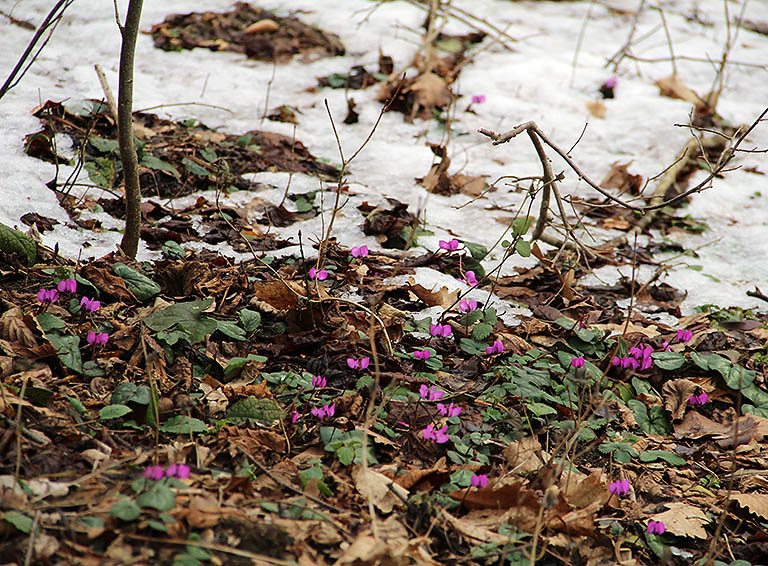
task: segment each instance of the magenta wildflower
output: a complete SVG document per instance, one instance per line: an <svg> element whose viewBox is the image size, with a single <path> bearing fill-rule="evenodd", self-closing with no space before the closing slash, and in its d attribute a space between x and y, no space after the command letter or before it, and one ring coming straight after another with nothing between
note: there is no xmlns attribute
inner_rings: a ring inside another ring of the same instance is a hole
<svg viewBox="0 0 768 566"><path fill-rule="evenodd" d="M693 395L689 396L688 400L688 404L695 406L700 406L704 405L709 401L708 393L704 392L699 395Z"/></svg>
<svg viewBox="0 0 768 566"><path fill-rule="evenodd" d="M605 87L607 88L611 88L611 89L616 87L618 80L616 77L611 77L604 82Z"/></svg>
<svg viewBox="0 0 768 566"><path fill-rule="evenodd" d="M61 293L67 292L70 293L75 293L77 288L77 284L75 279L69 279L65 280L58 281L57 288L58 292Z"/></svg>
<svg viewBox="0 0 768 566"><path fill-rule="evenodd" d="M677 340L681 342L687 343L688 342L692 339L692 331L688 330L678 330L676 336Z"/></svg>
<svg viewBox="0 0 768 566"><path fill-rule="evenodd" d="M370 363L370 357L364 357L359 360L355 360L354 358L348 357L347 360L347 364L350 369L359 369L363 370L368 368Z"/></svg>
<svg viewBox="0 0 768 566"><path fill-rule="evenodd" d="M447 337L451 336L452 332L450 325L446 324L443 325L439 324L430 324L430 334L434 337Z"/></svg>
<svg viewBox="0 0 768 566"><path fill-rule="evenodd" d="M311 408L311 414L317 418L321 420L328 418L333 417L335 413L335 402L333 404L315 408Z"/></svg>
<svg viewBox="0 0 768 566"><path fill-rule="evenodd" d="M622 358L618 357L619 356L614 356L611 363L612 366L618 366L622 364Z"/></svg>
<svg viewBox="0 0 768 566"><path fill-rule="evenodd" d="M609 484L609 492L614 495L621 496L629 493L630 489L630 484L628 480L624 479L622 480L614 481Z"/></svg>
<svg viewBox="0 0 768 566"><path fill-rule="evenodd" d="M671 349L670 345L668 341L664 341L662 344L662 350L665 351L671 351Z"/></svg>
<svg viewBox="0 0 768 566"><path fill-rule="evenodd" d="M160 466L147 466L144 472L144 477L152 480L157 481L163 478L164 474L163 468Z"/></svg>
<svg viewBox="0 0 768 566"><path fill-rule="evenodd" d="M453 239L449 241L441 240L439 242L439 248L448 251L456 251L459 246L459 242L457 239Z"/></svg>
<svg viewBox="0 0 768 566"><path fill-rule="evenodd" d="M433 425L431 424L425 427L422 431L422 437L426 440L431 440L433 443L442 444L448 441L449 437L447 433L447 426L445 426L440 429L435 429Z"/></svg>
<svg viewBox="0 0 768 566"><path fill-rule="evenodd" d="M464 278L467 284L473 287L478 285L478 281L475 274L473 270L469 270L464 273Z"/></svg>
<svg viewBox="0 0 768 566"><path fill-rule="evenodd" d="M363 258L368 257L369 251L366 245L363 245L358 247L352 247L350 253L353 257L358 258Z"/></svg>
<svg viewBox="0 0 768 566"><path fill-rule="evenodd" d="M53 303L57 302L58 298L58 291L55 289L46 289L42 288L37 292L37 297L40 303Z"/></svg>
<svg viewBox="0 0 768 566"><path fill-rule="evenodd" d="M577 357L573 357L570 361L570 365L575 368L579 368L584 367L585 363L585 360L583 356L579 356Z"/></svg>
<svg viewBox="0 0 768 566"><path fill-rule="evenodd" d="M493 344L485 349L486 354L492 354L501 353L505 350L502 341L496 340Z"/></svg>
<svg viewBox="0 0 768 566"><path fill-rule="evenodd" d="M326 378L323 377L319 375L317 375L312 378L312 383L313 387L322 388L326 387L327 382Z"/></svg>
<svg viewBox="0 0 768 566"><path fill-rule="evenodd" d="M647 531L649 534L660 535L666 531L666 527L663 521L649 520L647 526Z"/></svg>
<svg viewBox="0 0 768 566"><path fill-rule="evenodd" d="M292 424L296 424L300 416L300 415L297 410L294 410L292 414L291 415L291 422Z"/></svg>
<svg viewBox="0 0 768 566"><path fill-rule="evenodd" d="M471 103L474 104L481 104L485 102L486 100L486 96L482 94L478 95L473 95L471 99Z"/></svg>
<svg viewBox="0 0 768 566"><path fill-rule="evenodd" d="M80 304L81 308L88 312L93 313L97 311L101 306L100 301L94 299L90 299L86 297L82 297Z"/></svg>
<svg viewBox="0 0 768 566"><path fill-rule="evenodd" d="M431 401L435 401L441 399L445 395L445 391L437 389L434 385L428 386L423 383L420 387L420 397L427 400Z"/></svg>
<svg viewBox="0 0 768 566"><path fill-rule="evenodd" d="M469 312L478 309L478 302L473 300L461 300L459 303L459 307L460 311L465 312Z"/></svg>
<svg viewBox="0 0 768 566"><path fill-rule="evenodd" d="M186 464L182 463L180 464L172 464L166 469L165 473L166 477L173 478L183 479L187 479L190 475L190 468Z"/></svg>
<svg viewBox="0 0 768 566"><path fill-rule="evenodd" d="M309 269L308 275L310 279L315 280L322 281L327 279L328 275L328 271L323 269L319 270L313 267Z"/></svg>
<svg viewBox="0 0 768 566"><path fill-rule="evenodd" d="M488 484L488 476L484 474L473 474L470 480L471 486L478 488L485 488Z"/></svg>
<svg viewBox="0 0 768 566"><path fill-rule="evenodd" d="M458 416L462 411L461 407L454 406L454 402L452 402L447 406L442 403L437 403L436 406L441 415L449 417Z"/></svg>
<svg viewBox="0 0 768 566"><path fill-rule="evenodd" d="M429 350L417 350L413 352L413 356L417 359L424 361L425 361L429 358L431 354Z"/></svg>
<svg viewBox="0 0 768 566"><path fill-rule="evenodd" d="M92 330L88 332L86 339L87 343L91 345L100 346L106 345L109 337L108 333L97 333Z"/></svg>

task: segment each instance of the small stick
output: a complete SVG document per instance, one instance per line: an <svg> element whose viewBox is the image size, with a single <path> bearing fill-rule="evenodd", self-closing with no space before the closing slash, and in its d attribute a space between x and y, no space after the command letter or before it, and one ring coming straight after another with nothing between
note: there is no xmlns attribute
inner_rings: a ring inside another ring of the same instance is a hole
<svg viewBox="0 0 768 566"><path fill-rule="evenodd" d="M106 77L102 69L99 64L95 64L94 67L106 99L110 114L115 122L117 124L118 116L117 105L112 91L109 85Z"/></svg>

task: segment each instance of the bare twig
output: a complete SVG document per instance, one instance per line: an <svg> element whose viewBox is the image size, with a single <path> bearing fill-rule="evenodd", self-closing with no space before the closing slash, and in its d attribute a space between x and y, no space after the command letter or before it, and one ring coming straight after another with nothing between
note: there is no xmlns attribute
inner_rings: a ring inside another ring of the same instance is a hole
<svg viewBox="0 0 768 566"><path fill-rule="evenodd" d="M54 31L66 10L75 0L59 0L54 6L42 22L22 55L4 83L0 88L0 99L10 90L17 85L37 58L42 50L51 38ZM50 30L48 35L34 54L33 53L38 43L46 32Z"/></svg>
<svg viewBox="0 0 768 566"><path fill-rule="evenodd" d="M106 99L109 110L112 117L116 124L118 121L118 114L117 105L112 91L105 75L99 64L95 64L94 67Z"/></svg>

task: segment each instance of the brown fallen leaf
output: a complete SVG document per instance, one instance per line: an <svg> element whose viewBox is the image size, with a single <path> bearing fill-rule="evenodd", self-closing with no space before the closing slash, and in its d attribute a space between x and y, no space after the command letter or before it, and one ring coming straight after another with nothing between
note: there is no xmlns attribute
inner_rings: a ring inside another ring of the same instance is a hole
<svg viewBox="0 0 768 566"><path fill-rule="evenodd" d="M439 306L447 308L454 304L458 298L459 290L450 291L445 285L437 291L429 290L415 282L415 279L409 277L408 285L408 289L412 292L428 306Z"/></svg>
<svg viewBox="0 0 768 566"><path fill-rule="evenodd" d="M736 501L739 505L754 514L759 516L764 519L768 519L768 495L756 493L737 493L731 495L731 499Z"/></svg>
<svg viewBox="0 0 768 566"><path fill-rule="evenodd" d="M405 93L412 92L416 93L416 102L420 107L430 109L436 107L442 107L450 104L450 93L448 89L448 84L445 79L434 73L429 72L421 75L408 87L404 91Z"/></svg>
<svg viewBox="0 0 768 566"><path fill-rule="evenodd" d="M666 504L669 509L648 518L653 520L664 522L666 527L666 531L674 535L683 536L701 539L706 539L708 536L704 526L710 522L706 514L701 508L682 502L674 502Z"/></svg>
<svg viewBox="0 0 768 566"><path fill-rule="evenodd" d="M624 192L628 192L634 195L638 195L643 185L643 176L629 173L628 168L632 161L622 164L615 162L611 165L611 168L600 184L605 188L613 188Z"/></svg>
<svg viewBox="0 0 768 566"><path fill-rule="evenodd" d="M358 492L368 499L370 499L377 508L384 513L390 513L395 506L402 506L409 496L408 490L395 483L388 477L374 470L360 466L356 466L353 470L352 475Z"/></svg>
<svg viewBox="0 0 768 566"><path fill-rule="evenodd" d="M602 102L598 101L587 101L586 106L591 115L599 119L605 119L607 112L607 108Z"/></svg>
<svg viewBox="0 0 768 566"><path fill-rule="evenodd" d="M674 421L682 419L688 407L688 398L697 393L698 387L696 383L687 379L674 379L663 384L662 391L665 409L672 415Z"/></svg>
<svg viewBox="0 0 768 566"><path fill-rule="evenodd" d="M695 106L697 111L705 110L707 106L706 102L694 91L684 84L682 80L675 74L655 81L656 86L658 87L662 96L683 100L691 103Z"/></svg>
<svg viewBox="0 0 768 566"><path fill-rule="evenodd" d="M550 457L548 453L542 449L541 445L536 437L530 436L517 441L512 442L502 450L502 455L506 458L508 467L510 472L521 475L526 475L539 470Z"/></svg>

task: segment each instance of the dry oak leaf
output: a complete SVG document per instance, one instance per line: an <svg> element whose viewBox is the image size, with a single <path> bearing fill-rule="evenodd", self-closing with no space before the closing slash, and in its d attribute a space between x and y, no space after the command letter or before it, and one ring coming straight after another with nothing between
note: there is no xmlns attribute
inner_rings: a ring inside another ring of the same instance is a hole
<svg viewBox="0 0 768 566"><path fill-rule="evenodd" d="M498 534L496 531L500 525L505 523L507 512L497 511L491 512L491 515L498 516L497 520L488 521L488 513L479 514L475 512L469 514L461 518L455 517L443 509L442 514L449 524L458 532L468 538L486 543L503 544L509 542L509 537Z"/></svg>
<svg viewBox="0 0 768 566"><path fill-rule="evenodd" d="M666 504L667 510L652 516L648 519L665 522L666 531L674 535L703 539L707 539L707 535L704 525L710 522L705 512L698 507L682 502L675 502Z"/></svg>
<svg viewBox="0 0 768 566"><path fill-rule="evenodd" d="M664 407L672 416L673 420L678 420L682 419L688 407L688 398L696 393L698 388L697 384L690 380L686 379L676 379L664 383L662 390L664 401Z"/></svg>
<svg viewBox="0 0 768 566"><path fill-rule="evenodd" d="M434 107L443 107L450 103L450 94L446 80L438 75L430 72L421 75L408 87L404 91L405 93L410 92L416 93L416 103L422 107L430 109Z"/></svg>
<svg viewBox="0 0 768 566"><path fill-rule="evenodd" d="M768 495L755 493L739 493L731 495L731 499L736 501L739 505L754 514L759 516L764 519L768 519Z"/></svg>
<svg viewBox="0 0 768 566"><path fill-rule="evenodd" d="M502 450L502 454L506 459L511 473L525 475L538 470L550 459L550 455L544 450L536 437L531 436L512 442Z"/></svg>
<svg viewBox="0 0 768 566"><path fill-rule="evenodd" d="M395 483L389 478L383 474L368 468L361 466L356 466L353 470L352 474L355 484L356 489L367 499L371 500L374 505L383 513L390 513L395 506L402 506L409 496L408 490Z"/></svg>
<svg viewBox="0 0 768 566"><path fill-rule="evenodd" d="M607 108L602 102L598 101L587 101L586 106L591 115L599 119L605 119L607 112Z"/></svg>
<svg viewBox="0 0 768 566"><path fill-rule="evenodd" d="M655 81L655 85L658 87L662 96L679 99L692 103L696 107L697 111L705 110L707 106L706 102L694 91L682 82L677 75L674 74L667 77Z"/></svg>
<svg viewBox="0 0 768 566"><path fill-rule="evenodd" d="M643 176L629 173L628 168L632 161L622 164L615 162L611 165L611 168L606 176L599 185L605 188L610 188L617 189L623 192L627 191L634 195L638 195L643 185Z"/></svg>
<svg viewBox="0 0 768 566"><path fill-rule="evenodd" d="M408 290L412 292L428 306L439 306L447 309L457 301L459 290L450 291L446 286L441 287L438 291L430 290L416 283L414 278L410 277L408 281Z"/></svg>
<svg viewBox="0 0 768 566"><path fill-rule="evenodd" d="M603 473L601 470L595 470L590 475L579 478L572 474L570 478L565 484L565 488L562 493L567 503L574 508L584 508L597 503L600 507L610 498L610 494L607 488L607 482Z"/></svg>

